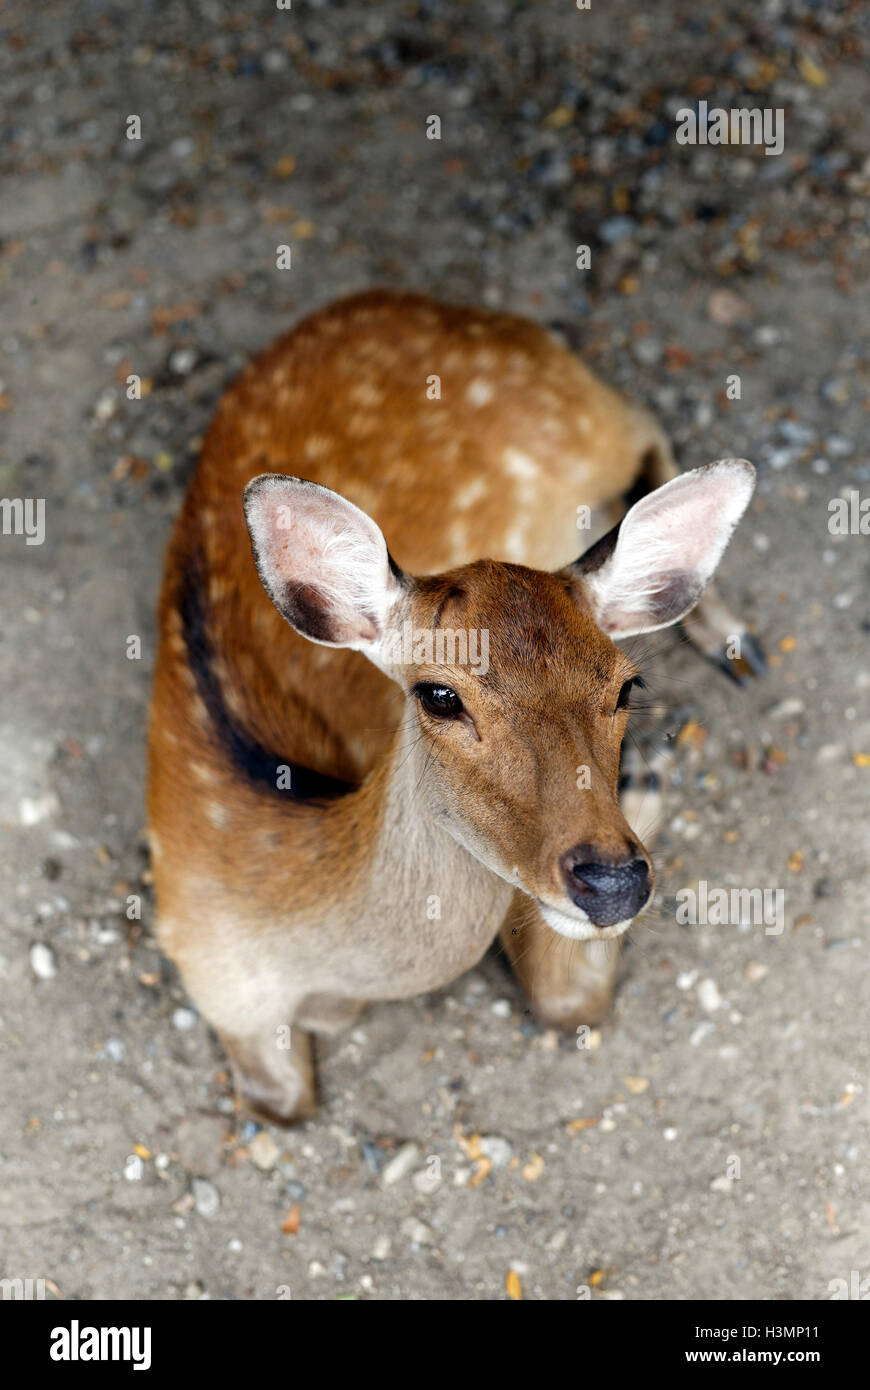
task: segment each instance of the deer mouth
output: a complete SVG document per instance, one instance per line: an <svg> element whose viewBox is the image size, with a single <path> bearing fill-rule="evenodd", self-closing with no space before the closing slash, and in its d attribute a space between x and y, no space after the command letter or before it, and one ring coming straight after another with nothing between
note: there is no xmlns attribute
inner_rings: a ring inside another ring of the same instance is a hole
<svg viewBox="0 0 870 1390"><path fill-rule="evenodd" d="M613 940L624 934L636 918L599 927L578 907L571 915L538 899L538 906L544 920L549 927L565 938L573 940Z"/></svg>

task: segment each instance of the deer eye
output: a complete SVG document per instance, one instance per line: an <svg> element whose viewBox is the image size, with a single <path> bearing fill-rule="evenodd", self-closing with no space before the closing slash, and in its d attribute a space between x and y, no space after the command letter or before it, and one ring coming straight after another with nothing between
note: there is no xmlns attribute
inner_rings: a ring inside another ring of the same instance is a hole
<svg viewBox="0 0 870 1390"><path fill-rule="evenodd" d="M616 706L616 712L630 708L630 694L633 686L643 687L645 683L641 677L636 676L625 681L620 690Z"/></svg>
<svg viewBox="0 0 870 1390"><path fill-rule="evenodd" d="M427 713L433 716L443 718L454 718L463 713L464 707L460 698L452 688L446 686L430 684L419 684L414 689L414 693Z"/></svg>

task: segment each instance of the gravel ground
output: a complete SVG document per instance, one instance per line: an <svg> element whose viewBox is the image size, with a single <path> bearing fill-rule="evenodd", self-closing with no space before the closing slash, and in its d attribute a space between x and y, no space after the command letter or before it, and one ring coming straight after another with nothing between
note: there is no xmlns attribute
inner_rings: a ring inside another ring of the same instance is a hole
<svg viewBox="0 0 870 1390"><path fill-rule="evenodd" d="M829 500L870 489L867 451L868 7L855 3L599 4L379 0L378 5L298 0L290 12L213 0L130 5L44 3L36 12L13 2L0 16L5 185L0 228L0 492L47 499L45 544L1 537L0 760L0 1276L45 1278L49 1295L76 1298L678 1299L827 1298L830 1280L870 1274L867 817L870 756L868 538L829 533ZM236 1118L220 1052L154 945L143 828L144 733L162 548L216 397L250 353L303 313L342 293L373 284L405 285L561 322L595 368L659 410L686 466L743 454L759 465L757 498L723 566L722 590L767 643L769 675L740 691L670 636L655 645L653 690L675 729L656 911L632 935L616 1011L584 1049L536 1026L498 956L438 995L368 1010L356 1030L319 1049L324 1105L318 1120L284 1134ZM786 149L677 145L674 112L704 98L712 105L783 108ZM785 890L785 930L678 924L676 893L697 882ZM127 894L144 894L142 922L125 918ZM293 246L292 271L275 269L277 245ZM129 373L143 378L142 401L125 398ZM591 270L575 268L576 246L591 246ZM442 118L442 140L425 139L430 114ZM141 140L126 139L129 115L141 117ZM132 634L142 636L141 660L125 655Z"/></svg>

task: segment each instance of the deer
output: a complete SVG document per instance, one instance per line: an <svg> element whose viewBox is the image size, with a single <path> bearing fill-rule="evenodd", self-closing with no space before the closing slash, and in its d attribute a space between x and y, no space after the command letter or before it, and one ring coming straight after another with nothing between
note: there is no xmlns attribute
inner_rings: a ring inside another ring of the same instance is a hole
<svg viewBox="0 0 870 1390"><path fill-rule="evenodd" d="M241 1106L281 1125L312 1117L317 1104L313 1041L350 1026L365 1005L438 991L475 966L497 939L543 1025L570 1030L602 1021L611 1006L620 941L653 897L654 868L620 783L620 754L641 669L619 642L694 617L687 636L708 658L728 663L727 642L743 635L740 661L754 673L763 659L759 645L708 584L754 491L754 466L744 459L724 459L681 473L658 421L597 378L549 329L509 313L441 303L412 292L370 291L340 300L306 318L249 364L221 398L170 538L159 605L159 634L150 717L147 806L159 943L230 1060ZM468 632L488 633L487 660L463 661L458 646L415 638ZM579 507L590 507L609 529L578 555Z"/></svg>

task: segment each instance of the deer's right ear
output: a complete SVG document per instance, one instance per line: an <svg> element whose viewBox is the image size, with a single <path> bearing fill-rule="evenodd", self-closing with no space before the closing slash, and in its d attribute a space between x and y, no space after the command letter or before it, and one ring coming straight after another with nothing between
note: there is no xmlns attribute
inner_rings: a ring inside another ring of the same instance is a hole
<svg viewBox="0 0 870 1390"><path fill-rule="evenodd" d="M388 613L401 594L403 577L391 560L382 532L370 517L340 495L316 483L278 474L260 474L247 485L244 498L245 514L260 581L279 612L296 631L319 644L365 650L382 637Z"/></svg>

